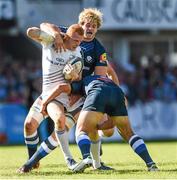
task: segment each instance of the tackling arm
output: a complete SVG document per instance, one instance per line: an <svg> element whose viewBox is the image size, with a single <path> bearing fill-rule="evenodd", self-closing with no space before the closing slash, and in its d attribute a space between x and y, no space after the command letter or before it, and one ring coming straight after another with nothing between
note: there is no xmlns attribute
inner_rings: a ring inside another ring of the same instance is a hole
<svg viewBox="0 0 177 180"><path fill-rule="evenodd" d="M94 74L99 75L104 75L104 76L108 75L108 77L114 81L117 85L119 85L119 81L116 73L109 63L108 62L108 66L96 66L95 69Z"/></svg>
<svg viewBox="0 0 177 180"><path fill-rule="evenodd" d="M108 67L106 66L96 66L94 72L95 75L101 75L106 76L107 70Z"/></svg>
<svg viewBox="0 0 177 180"><path fill-rule="evenodd" d="M53 90L51 90L49 95L46 97L44 98L46 99L42 99L41 108L40 112L45 114L45 110L48 103L54 99L62 93L65 93L70 94L71 90L71 88L70 84L66 83L62 84L60 84L56 86Z"/></svg>
<svg viewBox="0 0 177 180"><path fill-rule="evenodd" d="M111 66L108 61L107 75L108 73L108 75L114 82L115 83L118 85L119 85L119 80L117 75L115 71Z"/></svg>

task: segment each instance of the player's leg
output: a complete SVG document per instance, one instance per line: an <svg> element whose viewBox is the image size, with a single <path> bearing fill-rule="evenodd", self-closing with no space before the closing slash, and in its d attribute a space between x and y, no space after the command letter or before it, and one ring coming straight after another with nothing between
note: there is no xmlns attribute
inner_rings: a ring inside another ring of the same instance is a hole
<svg viewBox="0 0 177 180"><path fill-rule="evenodd" d="M40 160L42 158L43 158L49 154L52 150L56 148L57 145L55 137L56 137L62 133L65 129L65 122L64 107L60 103L56 101L53 101L48 104L47 109L48 114L54 122L55 126L55 131L47 140L43 142L36 153L19 169L20 174L21 173L30 172L34 164ZM58 137L57 141L59 139Z"/></svg>
<svg viewBox="0 0 177 180"><path fill-rule="evenodd" d="M98 132L101 138L102 137L111 137L114 133L114 127L113 127L109 129L99 130ZM108 114L104 114L104 116L102 120L100 122L101 124L106 123L107 123L107 120L109 124L109 118L108 120L109 116L106 115Z"/></svg>
<svg viewBox="0 0 177 180"><path fill-rule="evenodd" d="M74 172L82 171L92 163L90 151L91 145L91 140L94 141L95 142L99 142L99 137L97 131L97 124L103 116L103 113L100 113L92 111L81 111L81 112L78 119L76 129L76 139L77 145L78 145L82 155L83 159L80 163L77 164L73 170ZM98 162L92 165L96 166L94 167L97 168L101 166L100 161L99 151L97 151L97 157L94 157L94 159ZM90 138L91 136L91 139Z"/></svg>
<svg viewBox="0 0 177 180"><path fill-rule="evenodd" d="M24 133L25 143L28 150L28 154L29 158L30 159L35 152L36 152L38 143L39 142L39 138L37 129L44 118L42 114L39 112L39 108L40 102L41 101L40 97L36 99L36 100L33 104L25 120L24 125Z"/></svg>
<svg viewBox="0 0 177 180"><path fill-rule="evenodd" d="M99 146L101 147L97 148L97 143L92 143L91 146L91 152L92 154L97 153L96 150L99 149L100 155L100 159L103 154L102 142L101 139L107 137L105 138L110 137L114 134L114 128L110 128L112 129L98 130L99 138L100 136ZM114 169L110 167L105 165L105 163L101 161L102 168L104 168L106 170L111 170ZM104 114L104 116L102 120L101 119L102 124L104 121L108 121L108 117L107 114Z"/></svg>
<svg viewBox="0 0 177 180"><path fill-rule="evenodd" d="M34 155L18 170L19 173L23 173L30 172L32 168L38 161L46 156L50 153L58 146L58 142L56 137L55 135L55 131L53 131L53 133L44 141L43 141ZM66 116L66 125L68 130L73 127L75 123L74 120L74 119L71 114L67 113ZM76 163L74 159L66 159L66 162L69 169L71 169L73 165L77 164ZM65 148L66 147L61 147L61 148L64 153L64 157L67 157L67 151L66 153L64 152ZM60 144L63 146L66 144ZM68 143L68 138L67 141Z"/></svg>
<svg viewBox="0 0 177 180"><path fill-rule="evenodd" d="M142 138L135 134L132 129L128 118L127 116L122 116L124 117L116 117L118 118L113 117L112 120L115 121L115 124L118 129L119 132L124 139L129 143L131 147L137 155L141 157L146 164L148 168L149 171L157 171L158 169L156 165L152 159L149 153L145 143Z"/></svg>
<svg viewBox="0 0 177 180"><path fill-rule="evenodd" d="M53 101L48 104L47 109L48 114L54 122L55 124L55 131L57 139L64 156L65 160L67 164L75 164L75 162L72 156L69 148L68 131L66 128L66 119L64 111L64 108L62 104L56 101Z"/></svg>
<svg viewBox="0 0 177 180"><path fill-rule="evenodd" d="M111 137L114 133L114 126L113 128L102 130L98 130L98 133L100 137L101 140L102 137L106 138L104 137ZM101 122L104 123L102 122L108 121L108 117L107 114L104 114L104 116ZM100 142L100 156L104 155L103 154L102 144L100 140ZM92 148L91 149L92 151ZM94 152L94 149L93 150ZM103 165L103 162L102 163Z"/></svg>
<svg viewBox="0 0 177 180"><path fill-rule="evenodd" d="M53 151L58 145L57 138L56 140L55 132L53 132L46 140L42 142L38 149L28 161L19 169L18 168L18 173L25 173L30 172L36 163L43 158Z"/></svg>
<svg viewBox="0 0 177 180"><path fill-rule="evenodd" d="M59 144L63 154L66 164L68 168L69 169L71 170L74 164L75 166L76 162L73 157L70 151L69 146L69 132L71 128L75 125L75 118L71 115L73 114L67 113L65 113L66 120L65 124L66 128L65 127L65 132L59 140L60 142L60 144Z"/></svg>

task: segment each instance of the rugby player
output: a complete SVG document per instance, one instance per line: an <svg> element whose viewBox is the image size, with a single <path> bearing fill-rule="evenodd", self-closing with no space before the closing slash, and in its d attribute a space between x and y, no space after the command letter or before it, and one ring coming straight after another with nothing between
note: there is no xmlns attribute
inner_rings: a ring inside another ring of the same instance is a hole
<svg viewBox="0 0 177 180"><path fill-rule="evenodd" d="M86 76L83 80L75 82L71 84L61 84L57 86L52 90L50 94L42 103L43 108L44 110L48 103L62 92L71 93L82 93L86 95L86 98L78 119L76 129L76 141L79 147L83 157L82 161L74 166L73 171L76 172L81 172L91 164L92 160L90 152L91 141L98 141L99 137L97 127L98 123L103 120L102 119L105 113L107 114L112 121L113 126L116 126L118 130L125 139L131 146L137 155L143 159L146 164L148 171L159 171L156 165L149 154L143 139L134 133L131 127L128 117L124 94L118 85L117 85L111 80L107 76L94 75L92 76ZM95 169L102 168L98 158L96 162L92 162ZM111 96L107 96L108 93Z"/></svg>
<svg viewBox="0 0 177 180"><path fill-rule="evenodd" d="M25 139L29 152L29 160L19 170L20 173L29 172L38 162L43 156L45 156L57 146L56 140L55 136L56 135L58 142L63 141L63 134L65 134L65 118L64 109L68 107L69 102L68 95L64 93L52 100L48 105L47 109L47 113L50 117L54 122L55 126L55 134L54 133L46 140L42 143L38 151L38 153L34 154L37 149L38 138L36 130L40 122L40 121L44 119L43 115L47 114L45 113L40 113L40 101L45 98L49 94L50 90L58 84L68 82L64 78L63 69L68 61L75 58L82 58L81 51L79 45L83 38L84 32L82 28L79 24L73 24L67 30L66 34L62 34L64 44L66 48L66 52L55 52L53 44L53 37L44 32L40 29L36 27L29 28L27 31L27 35L32 39L36 41L41 43L43 47L42 50L42 66L43 76L42 93L40 97L34 103L25 121ZM72 78L71 81L79 77L75 72L76 71L70 69L71 71L69 72ZM69 158L75 163L68 149L67 153ZM34 124L35 128L32 128Z"/></svg>

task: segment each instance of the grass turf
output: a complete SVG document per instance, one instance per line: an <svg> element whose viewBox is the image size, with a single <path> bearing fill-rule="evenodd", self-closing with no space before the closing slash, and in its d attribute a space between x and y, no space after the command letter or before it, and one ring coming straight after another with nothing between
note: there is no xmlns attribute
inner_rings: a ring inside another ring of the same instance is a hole
<svg viewBox="0 0 177 180"><path fill-rule="evenodd" d="M21 165L23 165L27 157L26 150L25 146L0 146L0 179L177 179L177 142L154 142L146 144L152 157L159 167L160 171L156 172L148 172L144 163L131 149L126 143L103 144L103 153L102 160L108 165L116 169L112 171L95 171L91 168L86 169L83 173L73 173L67 169L61 152L59 148L58 148L48 156L42 160L41 160L39 169L26 174L17 174L16 171ZM71 150L76 160L79 162L81 156L78 149L76 145L71 145Z"/></svg>

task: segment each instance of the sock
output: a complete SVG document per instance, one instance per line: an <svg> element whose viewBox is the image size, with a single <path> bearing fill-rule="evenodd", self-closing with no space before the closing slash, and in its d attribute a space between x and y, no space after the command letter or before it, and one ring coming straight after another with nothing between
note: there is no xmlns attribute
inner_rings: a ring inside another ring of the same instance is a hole
<svg viewBox="0 0 177 180"><path fill-rule="evenodd" d="M68 136L69 132L68 134L67 130L57 131L56 129L56 136L58 140L58 142L63 153L65 160L69 159L67 158L73 159L73 158L69 149L69 141Z"/></svg>
<svg viewBox="0 0 177 180"><path fill-rule="evenodd" d="M36 131L31 135L27 135L23 138L25 138L25 143L27 147L29 159L30 159L37 150L37 146L39 142L39 137L37 131Z"/></svg>
<svg viewBox="0 0 177 180"><path fill-rule="evenodd" d="M93 167L96 169L100 167L101 166L100 161L100 147L101 143L100 139L97 141L91 141L91 148L90 149L91 155L93 162Z"/></svg>
<svg viewBox="0 0 177 180"><path fill-rule="evenodd" d="M86 157L90 156L90 146L91 142L90 139L86 133L83 132L81 133L78 135L77 134L76 140L77 144L79 147L82 154L83 159L88 158Z"/></svg>
<svg viewBox="0 0 177 180"><path fill-rule="evenodd" d="M53 150L58 146L58 143L54 140L52 136L50 136L43 142L42 142L39 148L33 156L29 159L25 165L26 165L30 168L34 167L32 166L34 165L41 159L48 155Z"/></svg>
<svg viewBox="0 0 177 180"><path fill-rule="evenodd" d="M129 143L135 152L143 159L147 166L151 166L150 165L154 164L154 163L149 154L145 144L142 138L141 139L138 135L134 135L129 139Z"/></svg>
<svg viewBox="0 0 177 180"><path fill-rule="evenodd" d="M100 138L101 139L102 137L106 137L103 132L102 130L98 130L98 134ZM103 154L102 145L101 140L100 141L100 156L104 155Z"/></svg>

